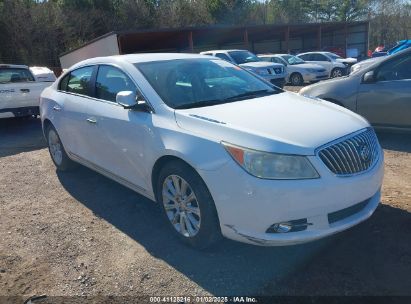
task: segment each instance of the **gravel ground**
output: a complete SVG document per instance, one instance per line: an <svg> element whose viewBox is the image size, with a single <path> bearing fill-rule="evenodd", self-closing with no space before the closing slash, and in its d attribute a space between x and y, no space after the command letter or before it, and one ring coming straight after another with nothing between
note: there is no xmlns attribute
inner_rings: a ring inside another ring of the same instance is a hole
<svg viewBox="0 0 411 304"><path fill-rule="evenodd" d="M225 240L212 250L201 252L185 247L172 237L160 216L159 208L153 203L118 184L84 167L68 173L56 172L43 141L39 120L2 119L0 126L0 296L29 296L43 294L50 296L143 295L167 296L222 295L411 295L411 134L378 133L385 152L386 174L383 189L382 203L371 219L348 231L323 240L303 245L273 248L256 247Z"/></svg>

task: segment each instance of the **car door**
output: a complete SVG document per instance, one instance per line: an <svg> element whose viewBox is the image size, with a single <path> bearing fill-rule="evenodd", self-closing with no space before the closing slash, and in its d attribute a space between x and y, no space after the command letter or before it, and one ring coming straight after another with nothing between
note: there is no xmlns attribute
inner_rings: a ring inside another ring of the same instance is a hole
<svg viewBox="0 0 411 304"><path fill-rule="evenodd" d="M92 78L96 68L95 66L87 66L72 71L63 77L58 86L58 94L59 98L56 98L53 108L53 122L59 134L66 151L72 156L79 157L86 160L93 151L93 143L90 139L89 128L90 123L89 121L89 110L91 98Z"/></svg>
<svg viewBox="0 0 411 304"><path fill-rule="evenodd" d="M333 67L332 63L330 59L324 55L319 53L311 53L309 57L309 62L317 64L323 67L327 70L328 74L330 74Z"/></svg>
<svg viewBox="0 0 411 304"><path fill-rule="evenodd" d="M116 102L116 96L118 92L125 91L130 91L137 92L138 90L136 85L128 75L124 71L117 67L109 65L100 65L97 72L95 84L94 99L89 101L89 118L90 122L88 127L90 139L93 143L94 153L89 156L88 160L95 165L102 169L113 177L129 183L141 190L148 189L147 178L149 174L145 168L146 160L145 144L153 135L152 114L150 113L125 109Z"/></svg>
<svg viewBox="0 0 411 304"><path fill-rule="evenodd" d="M28 69L20 68L7 68L0 68L0 91L1 111L4 112L13 109L28 107L35 107L39 105L39 98L41 91L43 88L36 83L34 78Z"/></svg>
<svg viewBox="0 0 411 304"><path fill-rule="evenodd" d="M369 119L370 123L376 126L381 126L390 127L390 126L411 128L411 53L407 53L402 56L384 62L374 70L374 81L370 83L364 83L364 81L360 84L357 97L357 107L358 113Z"/></svg>

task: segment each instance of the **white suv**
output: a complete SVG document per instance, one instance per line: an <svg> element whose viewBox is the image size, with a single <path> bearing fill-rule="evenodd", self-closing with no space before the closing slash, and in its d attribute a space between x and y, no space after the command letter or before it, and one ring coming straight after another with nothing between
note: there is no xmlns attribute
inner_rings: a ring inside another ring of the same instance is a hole
<svg viewBox="0 0 411 304"><path fill-rule="evenodd" d="M260 59L254 54L246 50L213 50L211 51L202 52L199 54L206 55L211 55L238 65L245 69L250 71L267 80L282 89L285 83L285 79L287 75L283 64L273 63L269 63L265 62Z"/></svg>
<svg viewBox="0 0 411 304"><path fill-rule="evenodd" d="M308 52L306 53L302 53L296 56L310 63L314 63L322 66L327 70L328 74L331 78L340 77L348 73L347 69L349 65L348 61L335 54L328 52ZM350 57L349 62L353 63L351 59Z"/></svg>
<svg viewBox="0 0 411 304"><path fill-rule="evenodd" d="M221 234L227 238L258 245L288 245L315 240L349 228L370 217L379 204L383 172L383 153L373 130L364 118L348 110L325 101L311 99L281 90L238 66L214 57L191 54L140 54L95 58L80 62L71 68L42 93L40 106L42 123L52 160L59 170L69 169L76 161L159 203L171 230L183 241L197 247L205 247L218 240Z"/></svg>

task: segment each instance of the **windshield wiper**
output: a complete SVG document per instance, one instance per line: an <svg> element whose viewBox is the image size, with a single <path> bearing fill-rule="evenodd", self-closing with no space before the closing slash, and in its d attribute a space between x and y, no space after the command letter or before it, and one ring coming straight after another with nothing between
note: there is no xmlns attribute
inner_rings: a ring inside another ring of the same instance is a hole
<svg viewBox="0 0 411 304"><path fill-rule="evenodd" d="M264 90L260 90L247 92L237 95L226 98L225 101L235 101L245 99L248 97L258 97L266 95L271 95L280 93L282 91L278 91L266 89Z"/></svg>
<svg viewBox="0 0 411 304"><path fill-rule="evenodd" d="M225 99L215 99L213 100L204 100L191 103L187 104L179 105L174 107L174 109L186 109L199 107L216 105L225 103L226 102Z"/></svg>

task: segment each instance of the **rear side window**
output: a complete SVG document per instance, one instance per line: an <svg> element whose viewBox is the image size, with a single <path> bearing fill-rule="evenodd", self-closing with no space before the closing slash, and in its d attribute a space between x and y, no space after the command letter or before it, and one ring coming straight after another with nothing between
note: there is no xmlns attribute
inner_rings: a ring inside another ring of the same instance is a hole
<svg viewBox="0 0 411 304"><path fill-rule="evenodd" d="M15 83L24 82L35 81L34 77L33 76L29 70L22 68L1 68L0 71L0 83Z"/></svg>
<svg viewBox="0 0 411 304"><path fill-rule="evenodd" d="M216 53L215 56L221 59L231 62L231 60L226 54L222 53Z"/></svg>
<svg viewBox="0 0 411 304"><path fill-rule="evenodd" d="M116 102L116 96L118 92L124 91L128 91L137 92L137 88L128 76L123 72L119 69L111 66L101 65L99 68L96 81L96 98L97 98L109 101Z"/></svg>
<svg viewBox="0 0 411 304"><path fill-rule="evenodd" d="M93 71L93 66L88 67L80 68L71 72L68 76L67 80L65 76L60 83L61 89L63 89L64 81L67 81L67 85L66 86L65 91L78 94L90 96L90 92L91 78Z"/></svg>
<svg viewBox="0 0 411 304"><path fill-rule="evenodd" d="M327 57L321 54L311 54L311 56L310 60L313 61L328 61Z"/></svg>
<svg viewBox="0 0 411 304"><path fill-rule="evenodd" d="M59 90L66 91L67 89L68 82L70 77L70 74L67 74L67 75L63 77L59 84Z"/></svg>

